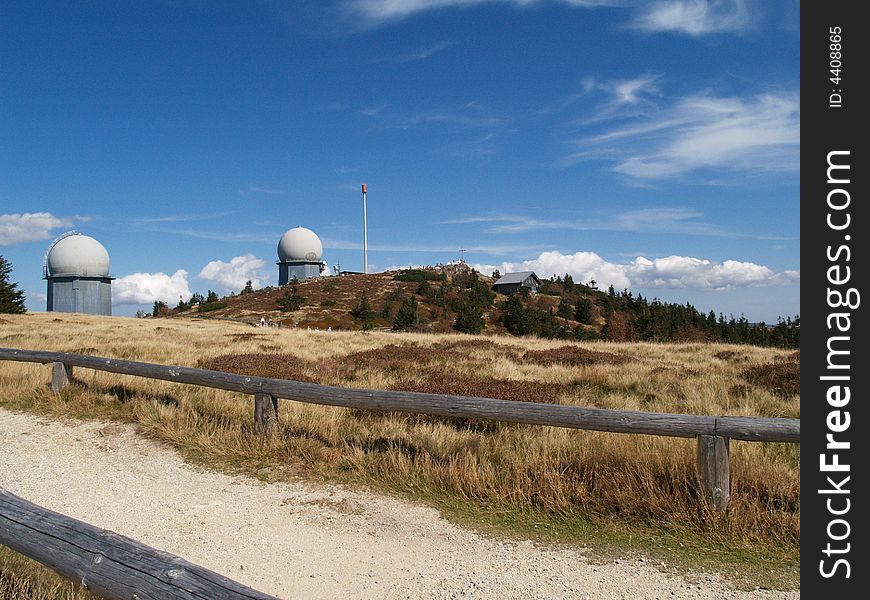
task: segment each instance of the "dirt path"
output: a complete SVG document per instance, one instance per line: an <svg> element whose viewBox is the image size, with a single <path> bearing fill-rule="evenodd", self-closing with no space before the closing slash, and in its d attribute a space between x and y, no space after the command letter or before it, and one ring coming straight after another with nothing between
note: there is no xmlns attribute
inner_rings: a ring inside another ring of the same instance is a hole
<svg viewBox="0 0 870 600"><path fill-rule="evenodd" d="M204 471L184 463L175 451L135 435L133 426L93 423L62 423L0 409L0 486L35 503L186 558L260 590L286 598L422 598L444 599L563 598L604 599L635 598L799 598L799 592L735 592L716 577L701 575L695 583L661 570L638 558L603 565L589 564L581 550L546 550L527 542L508 543L490 539L447 523L435 510L388 497L307 483L266 484L247 478Z"/></svg>

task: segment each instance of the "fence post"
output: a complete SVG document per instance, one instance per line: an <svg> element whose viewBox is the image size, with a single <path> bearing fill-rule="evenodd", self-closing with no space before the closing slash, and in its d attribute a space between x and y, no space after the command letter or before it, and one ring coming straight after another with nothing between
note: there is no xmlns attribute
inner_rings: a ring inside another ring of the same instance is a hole
<svg viewBox="0 0 870 600"><path fill-rule="evenodd" d="M699 475L703 491L708 502L718 513L726 510L730 501L730 475L729 456L730 438L717 435L697 435L697 463Z"/></svg>
<svg viewBox="0 0 870 600"><path fill-rule="evenodd" d="M254 418L256 432L264 437L273 434L277 428L278 416L278 399L267 393L255 393Z"/></svg>
<svg viewBox="0 0 870 600"><path fill-rule="evenodd" d="M51 391L57 394L65 387L69 384L72 377L72 366L62 362L52 362L52 368Z"/></svg>

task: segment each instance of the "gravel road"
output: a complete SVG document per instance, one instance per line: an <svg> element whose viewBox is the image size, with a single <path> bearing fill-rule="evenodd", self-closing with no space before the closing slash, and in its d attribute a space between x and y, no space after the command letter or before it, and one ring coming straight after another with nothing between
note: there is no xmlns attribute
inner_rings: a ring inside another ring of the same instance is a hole
<svg viewBox="0 0 870 600"><path fill-rule="evenodd" d="M599 565L587 561L582 549L545 549L528 542L502 542L452 525L440 517L436 510L389 497L332 486L307 483L265 484L249 478L206 471L186 464L174 450L137 435L133 426L103 423L64 423L0 409L0 486L35 503L170 552L260 590L284 598L569 599L650 599L799 598L799 592L735 591L719 577L703 574L688 578L667 572L668 568L637 557Z"/></svg>

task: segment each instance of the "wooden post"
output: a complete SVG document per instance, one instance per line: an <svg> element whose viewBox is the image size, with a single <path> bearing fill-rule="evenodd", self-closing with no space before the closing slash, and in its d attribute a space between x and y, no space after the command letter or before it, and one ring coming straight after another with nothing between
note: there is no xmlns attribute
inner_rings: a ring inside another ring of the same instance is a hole
<svg viewBox="0 0 870 600"><path fill-rule="evenodd" d="M256 393L255 398L254 412L255 428L256 432L263 436L273 435L277 427L278 417L278 399L267 393Z"/></svg>
<svg viewBox="0 0 870 600"><path fill-rule="evenodd" d="M72 377L72 366L62 362L52 362L52 373L51 388L52 392L59 394L61 390L69 384Z"/></svg>
<svg viewBox="0 0 870 600"><path fill-rule="evenodd" d="M710 505L718 512L722 512L726 510L730 500L730 478L729 455L730 438L717 435L697 435L697 462L699 475L705 497Z"/></svg>

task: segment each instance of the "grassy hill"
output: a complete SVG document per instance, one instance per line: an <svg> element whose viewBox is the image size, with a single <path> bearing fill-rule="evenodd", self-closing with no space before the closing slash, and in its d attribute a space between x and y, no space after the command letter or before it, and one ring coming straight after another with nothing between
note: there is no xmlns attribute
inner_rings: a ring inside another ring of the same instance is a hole
<svg viewBox="0 0 870 600"><path fill-rule="evenodd" d="M453 330L456 313L452 305L462 297L462 277L467 277L471 270L456 265L437 270L388 271L384 273L310 279L283 287L269 287L251 292L221 298L216 309L206 305L205 311L195 307L172 311L172 315L217 317L238 319L254 323L264 318L284 327L293 327L342 330L359 330L364 328L364 320L351 315L363 297L368 299L372 312L371 325L373 329L390 329L403 301L413 297L417 303L418 323L409 328L419 332L448 332ZM500 322L500 311L492 304L484 313L486 332L491 333L504 333L505 329ZM282 309L280 303L288 292L302 298L295 310ZM489 288L494 281L491 277L478 276L482 285ZM444 292L438 295L442 284L446 287ZM503 296L493 294L493 298L505 299Z"/></svg>
<svg viewBox="0 0 870 600"><path fill-rule="evenodd" d="M270 287L219 298L210 291L210 301L160 312L164 316L193 316L240 320L254 324L264 319L282 327L343 330L382 329L438 333L451 332L526 335L580 341L722 342L788 348L798 348L800 339L800 319L788 317L774 325L749 322L746 318L702 313L690 304L667 303L633 294L627 290L599 290L591 284L576 284L569 275L544 280L540 294L519 294L509 297L491 291L495 279L473 271L465 264L455 264L436 269L413 269L366 275L355 275L307 280L280 288Z"/></svg>

